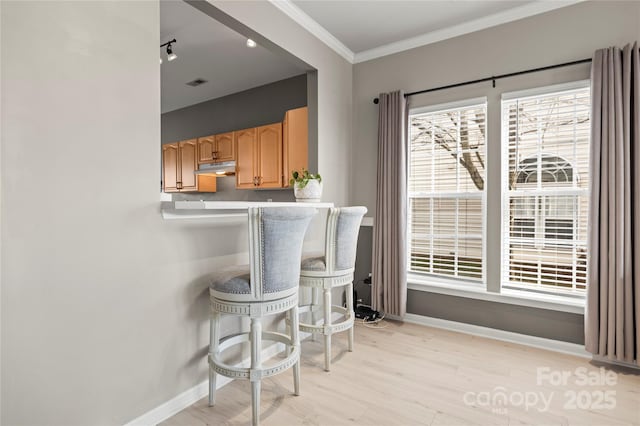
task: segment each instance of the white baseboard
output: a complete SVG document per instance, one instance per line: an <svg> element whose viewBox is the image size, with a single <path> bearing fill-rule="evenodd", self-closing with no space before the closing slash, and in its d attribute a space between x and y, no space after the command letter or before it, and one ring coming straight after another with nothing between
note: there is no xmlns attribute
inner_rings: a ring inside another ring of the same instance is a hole
<svg viewBox="0 0 640 426"><path fill-rule="evenodd" d="M413 314L406 314L404 318L405 322L424 325L468 334L478 336L544 349L567 354L590 359L593 355L586 351L583 345L538 337L480 326L435 318Z"/></svg>
<svg viewBox="0 0 640 426"><path fill-rule="evenodd" d="M593 361L602 363L611 364L618 366L629 368L636 370L640 369L640 365L623 361L613 360L606 357L601 356L597 355L593 355Z"/></svg>
<svg viewBox="0 0 640 426"><path fill-rule="evenodd" d="M177 396L157 407L147 412L135 419L125 424L125 426L154 426L170 417L199 400L208 394L208 380L201 383L181 393ZM230 382L232 380L221 376L219 381L218 379L216 388L218 389Z"/></svg>
<svg viewBox="0 0 640 426"><path fill-rule="evenodd" d="M154 426L163 421L169 418L208 395L208 380L207 380L185 391L168 401L125 424L125 426ZM274 356L285 350L285 345L281 343L277 343L265 348L262 352L262 358L265 360ZM216 389L219 389L234 380L224 376L218 375L216 382ZM236 365L236 366L246 365L251 361L248 357Z"/></svg>

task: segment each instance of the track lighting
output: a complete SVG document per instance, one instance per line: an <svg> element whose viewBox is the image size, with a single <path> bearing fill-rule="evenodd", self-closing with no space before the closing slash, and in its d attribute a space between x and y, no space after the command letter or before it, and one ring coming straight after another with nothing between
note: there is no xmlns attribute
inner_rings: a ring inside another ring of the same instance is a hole
<svg viewBox="0 0 640 426"><path fill-rule="evenodd" d="M171 45L170 43L167 47L166 51L167 53L167 57L168 61L172 61L177 58L177 56L172 50Z"/></svg>
<svg viewBox="0 0 640 426"><path fill-rule="evenodd" d="M172 44L178 42L175 38L165 43L160 45L161 48L166 46L166 50L167 58L168 61L172 61L176 59L177 55L173 52L172 48ZM162 56L160 59L160 64L162 64L163 63Z"/></svg>

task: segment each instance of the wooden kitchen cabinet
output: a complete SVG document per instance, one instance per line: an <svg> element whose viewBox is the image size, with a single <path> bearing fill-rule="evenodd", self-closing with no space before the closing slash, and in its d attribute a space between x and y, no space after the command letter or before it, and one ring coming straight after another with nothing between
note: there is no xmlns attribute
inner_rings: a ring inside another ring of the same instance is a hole
<svg viewBox="0 0 640 426"><path fill-rule="evenodd" d="M216 177L211 175L194 175L193 171L197 170L200 165L232 161L236 161L236 189L287 188L293 170L308 169L308 107L303 107L287 111L282 123L278 123L214 135L200 137L163 146L163 158L164 188L165 192L216 192Z"/></svg>
<svg viewBox="0 0 640 426"><path fill-rule="evenodd" d="M233 132L223 133L224 134L212 135L198 138L197 142L198 146L198 164L208 164L235 160L235 148Z"/></svg>
<svg viewBox="0 0 640 426"><path fill-rule="evenodd" d="M283 187L288 187L290 179L294 170L301 171L303 168L308 170L308 106L287 111L283 123Z"/></svg>
<svg viewBox="0 0 640 426"><path fill-rule="evenodd" d="M256 185L257 167L255 160L257 156L256 151L256 128L236 131L234 135L237 154L236 163L236 188L241 189L254 189Z"/></svg>
<svg viewBox="0 0 640 426"><path fill-rule="evenodd" d="M218 162L234 161L236 158L235 153L234 132L229 132L227 133L219 134L215 136L216 144L216 153L215 157Z"/></svg>
<svg viewBox="0 0 640 426"><path fill-rule="evenodd" d="M179 171L178 152L178 143L162 144L163 177L163 188L164 192L178 192Z"/></svg>
<svg viewBox="0 0 640 426"><path fill-rule="evenodd" d="M281 122L235 132L236 156L236 188L241 189L274 188L282 188L282 127Z"/></svg>
<svg viewBox="0 0 640 426"><path fill-rule="evenodd" d="M216 150L216 146L215 135L210 135L212 136L201 137L197 139L198 147L198 164L206 164L215 162L214 154Z"/></svg>
<svg viewBox="0 0 640 426"><path fill-rule="evenodd" d="M193 172L197 170L198 160L198 139L192 139L163 145L163 188L164 192L216 192L216 176L195 175Z"/></svg>
<svg viewBox="0 0 640 426"><path fill-rule="evenodd" d="M191 140L183 141L178 143L179 149L180 178L181 176L179 190L183 192L192 191L197 191L198 189L196 174L192 173L197 169L197 160L196 156L197 150L197 142L196 138Z"/></svg>
<svg viewBox="0 0 640 426"><path fill-rule="evenodd" d="M283 179L282 172L282 123L276 123L274 124L258 127L256 131L256 135L258 152L258 187L263 188L281 188Z"/></svg>

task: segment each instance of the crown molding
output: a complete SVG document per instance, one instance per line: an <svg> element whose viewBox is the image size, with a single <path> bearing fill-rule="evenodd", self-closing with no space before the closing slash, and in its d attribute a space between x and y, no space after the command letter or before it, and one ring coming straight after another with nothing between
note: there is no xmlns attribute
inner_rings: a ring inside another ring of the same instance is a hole
<svg viewBox="0 0 640 426"><path fill-rule="evenodd" d="M269 0L272 4L305 29L353 65L356 54L318 23L289 0Z"/></svg>
<svg viewBox="0 0 640 426"><path fill-rule="evenodd" d="M481 30L569 6L586 1L587 0L562 0L552 1L540 0L501 12L446 28L360 52L355 53L317 22L289 0L269 0L272 4L349 62L353 64L363 62L426 45Z"/></svg>
<svg viewBox="0 0 640 426"><path fill-rule="evenodd" d="M446 28L441 29L403 40L360 52L355 54L354 63L359 63L437 42L499 25L561 8L585 1L581 0L539 1L528 4Z"/></svg>

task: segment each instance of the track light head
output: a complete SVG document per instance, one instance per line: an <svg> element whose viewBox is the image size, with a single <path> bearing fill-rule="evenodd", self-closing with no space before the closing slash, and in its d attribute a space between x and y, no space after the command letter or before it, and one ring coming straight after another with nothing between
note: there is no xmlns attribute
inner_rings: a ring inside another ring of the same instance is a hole
<svg viewBox="0 0 640 426"><path fill-rule="evenodd" d="M161 48L166 46L167 59L168 61L172 61L176 59L177 55L173 52L172 47L172 43L176 43L177 42L175 38L173 39L160 45L160 49ZM160 57L160 64L164 63L163 62L162 57Z"/></svg>
<svg viewBox="0 0 640 426"><path fill-rule="evenodd" d="M178 56L174 53L173 52L171 47L171 43L170 42L167 46L166 53L167 51L167 57L168 61L172 61L176 59L177 57Z"/></svg>

